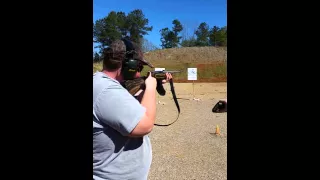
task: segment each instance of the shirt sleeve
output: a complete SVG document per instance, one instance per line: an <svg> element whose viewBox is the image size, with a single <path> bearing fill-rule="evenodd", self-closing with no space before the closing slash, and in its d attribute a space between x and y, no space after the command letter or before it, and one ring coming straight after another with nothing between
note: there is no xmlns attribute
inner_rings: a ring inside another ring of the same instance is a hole
<svg viewBox="0 0 320 180"><path fill-rule="evenodd" d="M137 125L142 118L145 113L146 109L125 89L120 85L114 85L107 88L102 91L99 95L94 105L94 109L99 121L110 126L119 132L124 136L126 136L132 132L132 131Z"/></svg>

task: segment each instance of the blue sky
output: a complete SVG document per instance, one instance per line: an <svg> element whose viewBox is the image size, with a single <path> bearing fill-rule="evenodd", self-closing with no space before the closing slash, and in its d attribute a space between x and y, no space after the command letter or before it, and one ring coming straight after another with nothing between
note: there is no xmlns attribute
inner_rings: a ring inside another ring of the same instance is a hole
<svg viewBox="0 0 320 180"><path fill-rule="evenodd" d="M110 11L123 11L127 14L135 9L141 9L148 20L149 18L149 22L148 26L153 26L153 31L148 33L150 34L143 36L148 40L154 44L155 46L160 47L161 43L160 39L161 37L159 31L163 28L167 27L171 29L172 27L172 21L177 18L185 27L185 33L192 34L192 31L198 27L201 22L206 22L210 28L216 25L220 27L227 25L227 0L93 0L93 19L94 23L96 20L107 16Z"/></svg>

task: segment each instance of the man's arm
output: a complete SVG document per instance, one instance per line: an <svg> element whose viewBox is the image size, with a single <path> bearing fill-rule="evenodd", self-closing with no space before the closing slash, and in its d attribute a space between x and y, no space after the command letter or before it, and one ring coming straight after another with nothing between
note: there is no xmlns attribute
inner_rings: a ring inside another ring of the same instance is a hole
<svg viewBox="0 0 320 180"><path fill-rule="evenodd" d="M116 130L124 136L128 136L133 130L137 125L141 119L145 116L146 112L146 108L141 105L129 92L120 85L114 85L105 89L100 93L95 102L93 108L98 120L103 123L111 127Z"/></svg>
<svg viewBox="0 0 320 180"><path fill-rule="evenodd" d="M94 105L94 110L99 120L100 121L108 125L122 134L122 135L127 136L138 137L143 136L151 132L155 119L156 102L155 95L155 88L152 84L148 83L150 85L146 85L145 95L142 100L141 104L125 89L120 85L115 85L104 90L99 96L96 101Z"/></svg>
<svg viewBox="0 0 320 180"><path fill-rule="evenodd" d="M158 85L156 84L158 83L156 79L151 77L150 73L149 76L146 80L146 90L140 94L137 98L140 102L141 97L142 98L141 103L142 107L143 105L147 110L145 115L140 121L137 126L130 134L130 136L134 137L141 136L145 135L151 132L154 126L154 124L156 116L156 89ZM166 73L166 75L167 79L162 81L162 83L165 83L171 79L172 79L172 75L170 73Z"/></svg>
<svg viewBox="0 0 320 180"><path fill-rule="evenodd" d="M155 89L146 88L141 102L141 105L146 108L146 112L138 124L133 130L130 134L130 136L134 137L138 137L143 136L151 132L153 128L156 116L156 93Z"/></svg>

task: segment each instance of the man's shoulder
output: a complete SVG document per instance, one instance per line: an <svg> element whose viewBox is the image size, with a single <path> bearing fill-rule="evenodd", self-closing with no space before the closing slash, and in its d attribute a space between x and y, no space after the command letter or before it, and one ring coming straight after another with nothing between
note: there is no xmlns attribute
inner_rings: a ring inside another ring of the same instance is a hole
<svg viewBox="0 0 320 180"><path fill-rule="evenodd" d="M119 82L116 80L111 78L104 73L102 72L97 72L93 74L93 80L95 81L99 80L110 81L117 83Z"/></svg>
<svg viewBox="0 0 320 180"><path fill-rule="evenodd" d="M114 88L122 88L122 85L116 80L109 77L105 74L101 72L96 72L93 76L93 88L104 89L109 87Z"/></svg>
<svg viewBox="0 0 320 180"><path fill-rule="evenodd" d="M94 102L96 98L102 94L106 94L103 92L110 92L118 94L121 94L123 91L120 90L124 90L123 86L116 80L109 77L103 73L102 72L98 72L93 75L93 94ZM115 90L117 91L112 91Z"/></svg>

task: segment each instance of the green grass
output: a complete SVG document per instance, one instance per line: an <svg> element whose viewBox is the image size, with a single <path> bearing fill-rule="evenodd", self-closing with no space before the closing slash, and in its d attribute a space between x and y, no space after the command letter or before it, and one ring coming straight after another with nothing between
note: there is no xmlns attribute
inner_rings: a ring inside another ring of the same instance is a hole
<svg viewBox="0 0 320 180"><path fill-rule="evenodd" d="M227 67L226 63L218 63L214 64L211 64L199 65L198 72L199 70L198 76L200 79L205 78L205 79L210 78L226 78L227 76Z"/></svg>
<svg viewBox="0 0 320 180"><path fill-rule="evenodd" d="M98 62L100 63L93 63L93 73L95 73L97 71L101 71L102 69L102 62Z"/></svg>

